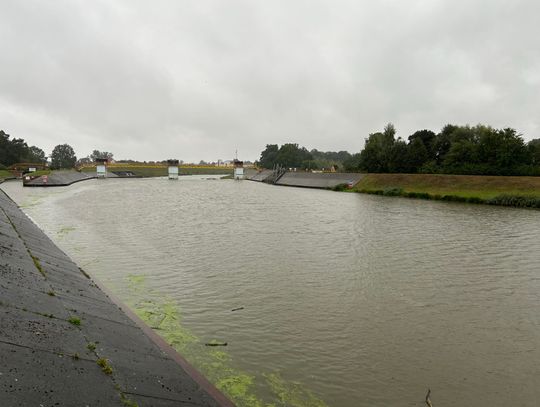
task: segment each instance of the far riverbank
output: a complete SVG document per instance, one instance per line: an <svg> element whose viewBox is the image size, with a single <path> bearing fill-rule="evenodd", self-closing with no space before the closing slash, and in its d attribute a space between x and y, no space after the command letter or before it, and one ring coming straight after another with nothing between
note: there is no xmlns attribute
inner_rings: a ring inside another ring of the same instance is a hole
<svg viewBox="0 0 540 407"><path fill-rule="evenodd" d="M475 203L520 207L540 208L540 177L516 176L487 176L428 174L367 174L354 186L353 191L363 193L391 196Z"/></svg>

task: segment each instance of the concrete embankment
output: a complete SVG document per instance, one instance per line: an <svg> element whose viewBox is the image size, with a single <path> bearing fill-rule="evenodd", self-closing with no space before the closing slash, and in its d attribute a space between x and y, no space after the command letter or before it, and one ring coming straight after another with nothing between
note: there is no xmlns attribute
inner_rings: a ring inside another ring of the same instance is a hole
<svg viewBox="0 0 540 407"><path fill-rule="evenodd" d="M279 177L275 183L276 185L326 189L330 189L342 184L347 184L354 185L361 180L364 174L354 173L322 173L300 172L286 172ZM254 181L264 182L273 176L273 170L264 170L247 179Z"/></svg>
<svg viewBox="0 0 540 407"><path fill-rule="evenodd" d="M121 304L108 295L93 281L30 220L4 192L0 191L0 406L164 406L234 406L224 396L201 376L179 355Z"/></svg>
<svg viewBox="0 0 540 407"><path fill-rule="evenodd" d="M55 171L46 176L41 176L34 179L30 181L24 182L24 186L37 187L47 187L64 186L68 186L77 182L96 178L95 173L88 173L73 171ZM118 176L110 172L107 176L111 178Z"/></svg>
<svg viewBox="0 0 540 407"><path fill-rule="evenodd" d="M291 186L313 188L324 188L322 189L333 188L342 184L346 184L355 185L363 176L363 174L355 173L320 173L298 172L287 172L277 180L276 185Z"/></svg>

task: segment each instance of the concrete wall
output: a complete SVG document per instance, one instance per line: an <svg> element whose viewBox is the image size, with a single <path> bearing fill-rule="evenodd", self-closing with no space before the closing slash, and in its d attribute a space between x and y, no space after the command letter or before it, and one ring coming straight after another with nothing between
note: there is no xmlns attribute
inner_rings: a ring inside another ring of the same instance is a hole
<svg viewBox="0 0 540 407"><path fill-rule="evenodd" d="M352 173L320 173L298 172L287 172L277 181L276 185L316 188L333 188L338 185L350 183L355 184L360 181L364 174Z"/></svg>
<svg viewBox="0 0 540 407"><path fill-rule="evenodd" d="M45 183L42 176L28 182L23 183L26 186L40 187L55 186L67 186L77 182L96 178L96 173L92 172L88 173L72 171L59 171L50 173L47 177L47 182ZM108 172L106 176L110 178L117 177L117 175L110 172Z"/></svg>

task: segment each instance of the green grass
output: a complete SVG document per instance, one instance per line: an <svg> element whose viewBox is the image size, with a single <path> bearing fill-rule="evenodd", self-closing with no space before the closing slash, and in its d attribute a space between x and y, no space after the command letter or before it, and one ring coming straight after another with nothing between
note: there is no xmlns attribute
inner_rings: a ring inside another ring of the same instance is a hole
<svg viewBox="0 0 540 407"><path fill-rule="evenodd" d="M358 191L362 190L369 191L382 190L396 188L408 192L427 193L431 195L452 195L464 197L475 197L483 199L490 199L503 194L540 197L540 177L514 177L492 176L449 175L429 174L367 174L354 188Z"/></svg>
<svg viewBox="0 0 540 407"><path fill-rule="evenodd" d="M496 205L536 207L536 201L540 201L540 177L491 176L450 175L428 174L367 174L353 189L358 192L377 194L389 196L402 196L414 198L432 199L476 203L484 203Z"/></svg>
<svg viewBox="0 0 540 407"><path fill-rule="evenodd" d="M0 179L5 178L9 178L13 177L12 173L10 171L4 170L0 170Z"/></svg>
<svg viewBox="0 0 540 407"><path fill-rule="evenodd" d="M72 316L68 320L68 322L74 325L79 326L81 325L81 321L80 318Z"/></svg>

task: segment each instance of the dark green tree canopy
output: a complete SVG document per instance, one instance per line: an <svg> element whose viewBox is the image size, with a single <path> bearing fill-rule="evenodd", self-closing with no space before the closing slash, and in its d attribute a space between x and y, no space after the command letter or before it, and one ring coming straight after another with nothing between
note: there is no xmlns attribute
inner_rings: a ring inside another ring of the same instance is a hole
<svg viewBox="0 0 540 407"><path fill-rule="evenodd" d="M77 159L75 153L73 149L70 145L67 144L57 145L53 150L51 154L51 169L63 169L72 168L75 166Z"/></svg>
<svg viewBox="0 0 540 407"><path fill-rule="evenodd" d="M259 161L259 165L263 168L271 168L276 164L276 160L279 149L279 146L276 144L267 144L265 150L261 151L261 156Z"/></svg>
<svg viewBox="0 0 540 407"><path fill-rule="evenodd" d="M0 131L0 163L6 167L16 163L26 162L31 163L46 163L46 156L43 150L35 146L30 146L23 140L25 139L17 138L10 139L10 135L1 130Z"/></svg>
<svg viewBox="0 0 540 407"><path fill-rule="evenodd" d="M305 147L301 147L295 143L285 143L281 147L276 144L267 144L265 150L261 152L259 163L259 167L271 169L276 165L284 167L306 169L310 170L317 169L322 169L339 168L344 166L344 162L351 159L351 154L346 151L341 151L337 152L331 151L325 152L314 149L308 151Z"/></svg>
<svg viewBox="0 0 540 407"><path fill-rule="evenodd" d="M105 151L93 150L93 151L89 156L90 160L93 162L97 159L104 159L111 160L113 157L113 153Z"/></svg>
<svg viewBox="0 0 540 407"><path fill-rule="evenodd" d="M28 150L28 162L35 163L46 163L47 159L46 153L41 149L35 146L30 146Z"/></svg>
<svg viewBox="0 0 540 407"><path fill-rule="evenodd" d="M530 158L531 164L536 166L540 166L540 139L532 139L527 145L528 153Z"/></svg>
<svg viewBox="0 0 540 407"><path fill-rule="evenodd" d="M395 138L395 128L390 124L385 127L384 131L370 134L358 158L347 162L347 168L351 170L372 172L431 173L494 175L540 175L540 139L533 140L526 144L521 135L511 128L497 129L485 125L467 126L445 125L439 134L426 129L417 131L408 137L408 143Z"/></svg>

